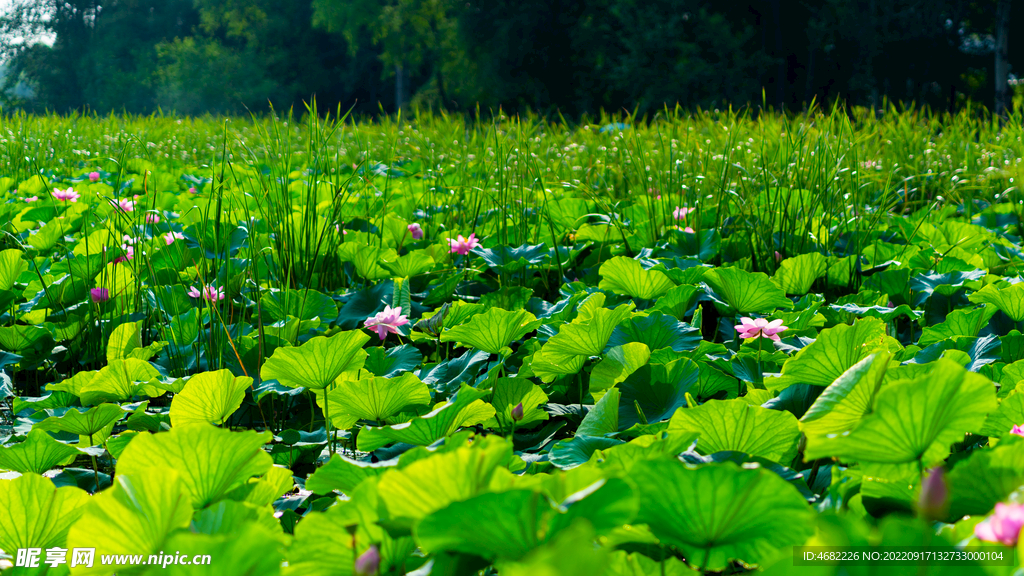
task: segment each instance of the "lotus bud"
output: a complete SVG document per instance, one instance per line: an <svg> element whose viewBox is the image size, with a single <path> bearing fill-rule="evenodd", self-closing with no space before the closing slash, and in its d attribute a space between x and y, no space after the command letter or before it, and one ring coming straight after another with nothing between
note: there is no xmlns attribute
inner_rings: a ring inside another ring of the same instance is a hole
<svg viewBox="0 0 1024 576"><path fill-rule="evenodd" d="M949 491L945 476L945 470L941 467L936 467L929 472L922 483L918 506L919 513L925 518L932 520L938 520L945 516L948 510L949 498Z"/></svg>
<svg viewBox="0 0 1024 576"><path fill-rule="evenodd" d="M512 419L516 422L518 422L522 420L524 416L524 408L521 402L512 409L511 414Z"/></svg>
<svg viewBox="0 0 1024 576"><path fill-rule="evenodd" d="M92 302L96 303L100 303L109 300L109 292L107 288L94 288L90 290L90 294Z"/></svg>
<svg viewBox="0 0 1024 576"><path fill-rule="evenodd" d="M355 560L354 571L357 576L375 576L378 572L381 560L381 557L377 545L372 545Z"/></svg>

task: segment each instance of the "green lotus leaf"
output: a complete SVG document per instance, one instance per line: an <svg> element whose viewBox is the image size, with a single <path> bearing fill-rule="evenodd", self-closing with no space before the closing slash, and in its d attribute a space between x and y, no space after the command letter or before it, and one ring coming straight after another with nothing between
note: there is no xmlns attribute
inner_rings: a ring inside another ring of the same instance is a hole
<svg viewBox="0 0 1024 576"><path fill-rule="evenodd" d="M407 571L403 567L416 547L411 537L392 538L378 523L383 509L383 499L378 495L377 486L372 482L367 482L350 494L350 499L334 505L324 513L314 512L307 514L295 529L295 537L287 553L287 565L282 572L287 575L302 576L348 576L353 574L354 559L362 554L373 544L377 546L381 558L377 573L388 574Z"/></svg>
<svg viewBox="0 0 1024 576"><path fill-rule="evenodd" d="M904 304L894 307L890 307L877 305L871 306L861 306L850 303L847 304L839 305L832 304L827 307L830 309L840 311L860 317L863 316L878 318L886 322L891 322L901 316L905 316L910 319L915 320L919 319L924 313L914 310L909 306ZM787 320L785 324L790 327L794 325Z"/></svg>
<svg viewBox="0 0 1024 576"><path fill-rule="evenodd" d="M277 348L263 366L260 373L263 380L276 379L283 385L294 388L300 387L321 390L333 383L344 372L354 372L363 367L367 354L361 347L370 340L370 336L360 331L348 331L338 333L330 337L322 336L315 337L298 347L285 347Z"/></svg>
<svg viewBox="0 0 1024 576"><path fill-rule="evenodd" d="M999 445L993 448L972 451L970 456L958 462L947 475L946 480L949 489L950 505L945 521L954 522L966 515L982 515L990 513L997 503L1003 501L1024 483L1024 440L1016 439L1012 441L1001 441Z"/></svg>
<svg viewBox="0 0 1024 576"><path fill-rule="evenodd" d="M698 400L703 401L716 396L721 392L725 392L726 398L734 398L738 396L739 392L739 381L734 377L725 373L709 364L702 363L698 365L700 373L698 386L690 392Z"/></svg>
<svg viewBox="0 0 1024 576"><path fill-rule="evenodd" d="M541 323L534 315L524 310L508 311L497 308L492 308L483 313L475 315L466 323L443 332L439 337L442 342L454 341L464 345L468 345L493 354L499 354L502 350L528 333L536 329Z"/></svg>
<svg viewBox="0 0 1024 576"><path fill-rule="evenodd" d="M174 426L169 432L141 435L132 440L121 454L117 468L119 474L139 472L158 467L172 467L180 473L181 481L195 508L200 509L222 498L235 488L268 471L273 463L271 456L261 449L271 438L270 433L244 432L233 432L205 424Z"/></svg>
<svg viewBox="0 0 1024 576"><path fill-rule="evenodd" d="M962 440L965 433L978 431L983 425L987 415L997 409L995 387L986 377L967 371L953 361L941 359L933 363L930 370L912 379L895 381L882 387L876 395L872 412L842 434L808 438L804 456L808 460L830 456L846 461L898 464L919 461L925 465L932 465L946 457L952 444Z"/></svg>
<svg viewBox="0 0 1024 576"><path fill-rule="evenodd" d="M317 494L327 494L334 490L348 493L355 489L362 481L369 477L377 477L394 468L394 463L356 461L335 453L328 462L314 471L306 480L305 488Z"/></svg>
<svg viewBox="0 0 1024 576"><path fill-rule="evenodd" d="M1017 389L1001 400L997 411L989 415L980 433L987 436L1000 438L1009 434L1015 425L1024 425L1024 386L1018 385Z"/></svg>
<svg viewBox="0 0 1024 576"><path fill-rule="evenodd" d="M971 294L968 298L971 302L985 304L992 304L1015 322L1024 321L1024 283L1020 282L999 289L991 283L980 290Z"/></svg>
<svg viewBox="0 0 1024 576"><path fill-rule="evenodd" d="M933 326L924 327L920 338L917 344L922 347L950 338L958 336L977 337L979 333L988 323L997 310L994 306L987 305L978 308L954 310L948 314L943 322Z"/></svg>
<svg viewBox="0 0 1024 576"><path fill-rule="evenodd" d="M33 234L26 238L26 243L41 253L45 251L50 250L63 238L68 229L68 224L55 220L47 222Z"/></svg>
<svg viewBox="0 0 1024 576"><path fill-rule="evenodd" d="M671 279L662 272L654 270L645 270L639 261L627 257L619 256L605 261L598 270L602 279L598 288L618 294L628 295L634 298L649 300L662 296L675 286Z"/></svg>
<svg viewBox="0 0 1024 576"><path fill-rule="evenodd" d="M589 410L577 429L576 434L587 436L606 436L618 432L620 427L618 416L619 401L621 396L621 391L616 388L612 388Z"/></svg>
<svg viewBox="0 0 1024 576"><path fill-rule="evenodd" d="M968 289L977 290L981 289L986 272L953 257L943 257L936 270L915 275L909 281L909 285L915 293L912 303L915 307L924 304L935 294L942 296L949 297ZM932 263L928 260L926 266Z"/></svg>
<svg viewBox="0 0 1024 576"><path fill-rule="evenodd" d="M687 358L677 358L667 363L653 362L642 367L633 373L617 386L622 395L619 404L619 427L624 428L638 424L652 424L666 420L672 417L678 409L687 406L686 394L698 385L700 377L699 364Z"/></svg>
<svg viewBox="0 0 1024 576"><path fill-rule="evenodd" d="M189 379L182 390L173 397L169 413L173 427L195 423L223 424L240 406L245 396L245 390L252 385L253 379L248 377L235 377L230 370L223 369L213 372L207 372L196 374Z"/></svg>
<svg viewBox="0 0 1024 576"><path fill-rule="evenodd" d="M839 325L822 330L816 340L783 363L782 376L778 378L766 378L764 384L770 390L780 390L792 384L807 384L828 387L847 370L865 357L886 347L885 338L886 324L877 318L863 318L857 320L851 325Z"/></svg>
<svg viewBox="0 0 1024 576"><path fill-rule="evenodd" d="M390 378L397 376L403 372L414 370L422 362L423 356L413 345L405 344L389 348L379 347L373 347L366 349L368 356L364 364L364 369L369 371L378 376Z"/></svg>
<svg viewBox="0 0 1024 576"><path fill-rule="evenodd" d="M534 293L533 289L521 286L507 286L488 292L482 295L480 299L480 303L489 307L512 311L522 310L527 308Z"/></svg>
<svg viewBox="0 0 1024 576"><path fill-rule="evenodd" d="M391 248L383 249L377 246L359 246L350 242L346 242L341 246L356 246L356 250L346 259L352 262L358 275L362 278L371 281L383 280L391 277L391 273L382 267L382 263L398 260L397 252Z"/></svg>
<svg viewBox="0 0 1024 576"><path fill-rule="evenodd" d="M352 538L347 536L346 531L356 522L339 507L333 507L325 513L312 513L301 521L295 529L295 538L287 553L288 565L283 572L287 575L302 576L350 576L354 574L354 562L357 556L352 547ZM361 554L370 547L371 542L366 542L356 550ZM356 545L359 542L357 533Z"/></svg>
<svg viewBox="0 0 1024 576"><path fill-rule="evenodd" d="M497 246L493 248L478 248L473 251L482 257L489 266L511 272L515 272L531 265L540 264L551 257L550 251L546 250L545 243L535 245L523 245L515 247L505 246Z"/></svg>
<svg viewBox="0 0 1024 576"><path fill-rule="evenodd" d="M279 533L280 528L276 521L268 515L272 523L270 527L254 522L243 523L233 528L230 533L198 534L186 531L174 533L163 546L165 551L181 551L190 564L168 564L166 568L162 566L152 567L146 572L147 576L165 575L174 576L250 576L258 574L262 576L274 576L280 574L284 551ZM203 556L209 557L208 564ZM190 563L198 560L199 565Z"/></svg>
<svg viewBox="0 0 1024 576"><path fill-rule="evenodd" d="M738 313L769 312L779 308L792 308L793 304L777 286L764 273L753 273L734 267L710 269L703 277L705 283L713 290L718 302L730 311Z"/></svg>
<svg viewBox="0 0 1024 576"><path fill-rule="evenodd" d="M121 454L131 440L138 436L139 432L132 430L129 430L109 437L104 440L104 445L111 456L115 458L119 458Z"/></svg>
<svg viewBox="0 0 1024 576"><path fill-rule="evenodd" d="M573 322L561 325L558 333L551 337L534 356L531 366L532 371L545 382L550 382L559 376L578 372L588 357L601 355L616 326L630 314L633 308L632 304L623 304L613 310L602 307L605 299L604 294L598 293L591 296L581 303L578 316Z"/></svg>
<svg viewBox="0 0 1024 576"><path fill-rule="evenodd" d="M624 380L647 363L650 358L650 350L646 344L638 342L631 342L611 348L604 356L602 360L594 366L591 372L590 390L601 390L609 388Z"/></svg>
<svg viewBox="0 0 1024 576"><path fill-rule="evenodd" d="M702 292L700 288L692 285L679 285L671 289L664 295L657 299L651 310L659 310L664 312L681 321L694 303L699 294Z"/></svg>
<svg viewBox="0 0 1024 576"><path fill-rule="evenodd" d="M772 279L773 283L786 294L803 295L809 292L815 280L825 275L828 269L826 257L819 253L807 253L783 260Z"/></svg>
<svg viewBox="0 0 1024 576"><path fill-rule="evenodd" d="M35 474L26 474L10 480L0 480L0 548L12 554L19 549L63 547L66 542L68 530L80 517L90 499L88 493L76 487L68 486L57 488L52 481Z"/></svg>
<svg viewBox="0 0 1024 576"><path fill-rule="evenodd" d="M663 459L667 457L676 457L690 447L698 435L694 434L659 432L661 433L640 436L627 443L621 443L598 452L597 461L600 468L606 474L626 476L637 462L655 459Z"/></svg>
<svg viewBox="0 0 1024 576"><path fill-rule="evenodd" d="M676 352L681 352L694 349L701 343L701 335L700 330L661 312L651 312L646 316L636 316L616 327L607 345L617 346L630 342L640 342L646 344L651 351L655 351L665 348L669 348Z"/></svg>
<svg viewBox="0 0 1024 576"><path fill-rule="evenodd" d="M28 269L28 262L24 259L25 253L20 250L12 250L0 250L0 291L5 290L10 290L14 285L21 273Z"/></svg>
<svg viewBox="0 0 1024 576"><path fill-rule="evenodd" d="M156 397L165 392L149 383L160 376L159 371L146 361L134 358L112 360L90 378L81 381L78 391L81 401L85 405L94 405L106 402L119 402L128 401L137 396ZM57 390L63 389L55 386L51 388Z"/></svg>
<svg viewBox="0 0 1024 576"><path fill-rule="evenodd" d="M381 427L366 426L360 431L357 440L358 450L370 452L392 442L401 442L417 445L426 446L453 433L459 428L484 422L494 416L495 408L481 400L491 392L463 385L457 394L448 401L427 414L413 418L410 422Z"/></svg>
<svg viewBox="0 0 1024 576"><path fill-rule="evenodd" d="M601 480L557 505L540 493L524 490L482 494L460 502L456 502L424 518L415 528L415 538L422 549L430 554L444 551L474 554L488 559L517 560L551 539L577 519L585 518L599 535L630 522L637 514L637 501L627 483L620 479Z"/></svg>
<svg viewBox="0 0 1024 576"><path fill-rule="evenodd" d="M488 308L482 304L465 302L458 300L445 306L442 306L434 313L442 315L442 327L445 329L451 329L467 322L476 315L486 312ZM433 314L427 318L434 318Z"/></svg>
<svg viewBox="0 0 1024 576"><path fill-rule="evenodd" d="M340 429L347 429L359 420L367 420L382 423L410 407L430 404L431 398L429 389L417 376L409 371L395 378L374 377L353 381L342 381L327 393L327 405L324 411ZM322 395L318 394L318 401L323 409Z"/></svg>
<svg viewBox="0 0 1024 576"><path fill-rule="evenodd" d="M609 550L608 546L594 546L595 534L593 529L586 520L580 519L569 528L556 535L552 541L545 545L537 547L518 562L504 561L496 564L498 572L503 576L591 576L605 573ZM455 561L465 557L454 554L451 568L459 568Z"/></svg>
<svg viewBox="0 0 1024 576"><path fill-rule="evenodd" d="M623 441L615 438L582 435L577 433L570 439L560 440L551 447L548 456L550 462L556 467L562 470L571 470L590 461L596 452L609 449L623 444Z"/></svg>
<svg viewBox="0 0 1024 576"><path fill-rule="evenodd" d="M22 354L38 345L44 346L48 339L51 347L53 343L53 337L48 330L41 326L37 325L14 325L8 326L0 327L0 349L11 351Z"/></svg>
<svg viewBox="0 0 1024 576"><path fill-rule="evenodd" d="M700 406L678 410L670 421L669 432L687 434L694 433L698 435L697 450L704 455L724 451L737 451L788 465L796 455L800 433L798 422L791 413L750 405L743 399L729 400L711 400Z"/></svg>
<svg viewBox="0 0 1024 576"><path fill-rule="evenodd" d="M378 480L377 487L381 501L392 521L412 526L415 522L452 503L465 500L488 490L496 470L507 462L512 455L510 444L500 438L488 437L451 451L432 455L413 462L403 468L389 470Z"/></svg>
<svg viewBox="0 0 1024 576"><path fill-rule="evenodd" d="M380 265L395 277L402 278L409 278L423 274L431 270L434 266L435 262L431 255L429 250L413 250L407 254L400 256L395 260L390 262L381 262Z"/></svg>
<svg viewBox="0 0 1024 576"><path fill-rule="evenodd" d="M248 502L223 500L194 513L190 531L194 533L208 535L225 535L234 533L242 529L247 525L257 524L273 533L280 534L281 530L280 524L274 517L274 509L268 505L258 506Z"/></svg>
<svg viewBox="0 0 1024 576"><path fill-rule="evenodd" d="M307 289L298 290L290 289L274 290L264 294L261 298L260 303L262 312L268 316L271 321L276 322L286 320L290 317L306 321L317 319L325 323L335 319L338 315L337 305L329 296L315 290Z"/></svg>
<svg viewBox="0 0 1024 576"><path fill-rule="evenodd" d="M875 395L881 386L892 355L886 352L878 352L868 356L848 369L821 393L801 419L801 428L807 436L823 436L849 430L867 414L871 411Z"/></svg>
<svg viewBox="0 0 1024 576"><path fill-rule="evenodd" d="M23 473L30 473L41 474L57 466L69 465L81 452L76 448L53 439L49 434L41 429L35 428L28 433L25 441L11 445L0 447L0 469L11 470Z"/></svg>
<svg viewBox="0 0 1024 576"><path fill-rule="evenodd" d="M556 443L550 450L549 459L557 468L570 469L589 461L595 451L609 448L622 443L623 441L607 437L619 431L619 401L622 394L618 388L610 388L587 413L573 437Z"/></svg>
<svg viewBox="0 0 1024 576"><path fill-rule="evenodd" d="M134 352L143 347L141 334L142 326L142 322L126 322L118 326L112 331L108 340L106 351L106 358L108 363L114 360L122 359L131 357L143 360L148 360L153 355L146 355L144 351L141 355L135 355Z"/></svg>
<svg viewBox="0 0 1024 576"><path fill-rule="evenodd" d="M243 501L258 507L265 507L270 505L284 494L292 490L296 486L291 470L282 466L273 466L263 476L256 478L250 478L248 482L230 493L228 499L220 502Z"/></svg>
<svg viewBox="0 0 1024 576"><path fill-rule="evenodd" d="M539 407L548 402L548 397L540 387L526 379L520 378L498 378L494 384L491 403L495 410L495 415L502 429L510 430L514 424L517 427L528 427L535 423L544 421L548 419L548 414ZM520 402L523 406L523 416L517 423L512 419L511 412Z"/></svg>
<svg viewBox="0 0 1024 576"><path fill-rule="evenodd" d="M638 463L632 469L631 478L637 486L640 505L636 521L646 523L662 543L677 546L691 564L707 570L718 571L725 569L733 559L748 564L760 563L788 547L805 543L814 533L814 512L797 490L775 473L760 468L744 469L733 463L711 464L692 469L674 460L652 460Z"/></svg>
<svg viewBox="0 0 1024 576"><path fill-rule="evenodd" d="M628 553L623 550L616 550L610 557L606 565L605 576L644 576L657 574L667 576L692 576L693 570L682 561L677 558L671 556L659 562L641 553Z"/></svg>
<svg viewBox="0 0 1024 576"><path fill-rule="evenodd" d="M580 304L578 316L571 323L562 325L558 333L550 338L543 347L553 352L576 355L595 356L602 353L616 326L630 315L634 307L630 304L624 304L612 309L604 308L605 295L601 294L593 294Z"/></svg>
<svg viewBox="0 0 1024 576"><path fill-rule="evenodd" d="M101 404L90 409L83 411L73 408L69 409L65 414L59 417L52 416L34 425L33 429L56 432L60 431L67 432L87 437L98 433L105 428L121 419L125 414L124 410L117 404Z"/></svg>
<svg viewBox="0 0 1024 576"><path fill-rule="evenodd" d="M118 471L112 488L101 492L92 498L78 521L71 526L67 539L67 548L95 548L97 555L143 555L158 554L173 533L189 526L193 511L185 484L179 480L178 470L165 466L129 472ZM78 567L75 574L100 575L120 573L129 566L105 565L97 560L92 568Z"/></svg>

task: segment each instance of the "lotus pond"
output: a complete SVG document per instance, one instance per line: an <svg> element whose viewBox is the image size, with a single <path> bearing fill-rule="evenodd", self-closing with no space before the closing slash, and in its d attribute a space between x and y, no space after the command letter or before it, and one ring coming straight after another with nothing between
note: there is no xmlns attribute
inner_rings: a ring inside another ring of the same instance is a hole
<svg viewBox="0 0 1024 576"><path fill-rule="evenodd" d="M4 574L382 575L387 574L615 575L766 572L780 574L1013 574L1021 563L1017 539L1024 521L1024 205L1019 118L1004 125L971 114L839 111L791 115L666 111L654 119L603 117L571 125L531 117L466 119L432 115L365 121L316 114L263 119L8 116L0 124L0 558ZM1001 553L1004 563L802 566L794 546L955 548ZM132 557L209 555L208 566L135 562ZM74 549L95 549L95 562L70 562Z"/></svg>

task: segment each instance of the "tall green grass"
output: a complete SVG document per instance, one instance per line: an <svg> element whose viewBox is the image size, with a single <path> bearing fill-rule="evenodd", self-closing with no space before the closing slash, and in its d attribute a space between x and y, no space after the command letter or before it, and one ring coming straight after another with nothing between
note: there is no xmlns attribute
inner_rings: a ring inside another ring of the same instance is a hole
<svg viewBox="0 0 1024 576"><path fill-rule="evenodd" d="M717 232L722 244L719 258L756 271L774 272L777 253L787 257L811 251L848 256L861 254L872 241L868 232L884 228L905 236L907 228L891 227L892 220L913 214L918 224L952 209L971 216L990 203L1002 203L1020 220L1024 199L1017 188L1024 145L1019 115L1004 122L969 109L955 115L889 107L880 114L861 109L812 109L799 115L741 110L686 111L671 108L649 117L602 115L573 124L534 115L462 117L427 111L401 116L358 120L340 110L324 112L313 104L304 110L250 118L93 115L50 116L7 115L0 130L0 177L12 188L38 174L58 183L98 168L111 174L115 198L140 194L140 209L101 223L117 236L145 227L143 208L155 208L161 193L180 193L191 184L183 175L205 182L193 205L182 210L179 219L216 247L245 239L238 253L216 250L183 272L195 284L228 287L247 296L263 348L262 297L269 291L291 289L287 297L306 298L310 291L336 294L370 284L350 272L353 264L340 257L352 239L383 249L390 215L421 224L431 240L476 233L495 245L541 244L569 247L589 225L609 225L631 256L658 244L673 227L691 226L699 237ZM233 306L211 306L206 346L219 352L215 364L229 361L244 321ZM140 267L151 266L145 258L134 259L135 299L123 313L156 319L161 295L150 301L142 289ZM576 274L569 251L552 263L544 282L552 292ZM0 222L0 249L20 244L13 222ZM434 259L445 264L428 275L439 280L456 267L449 254L438 249ZM99 360L105 335L89 341L90 354ZM672 218L676 206L696 209L683 223ZM66 259L69 245L59 242L50 260ZM500 270L501 286L515 286L519 279ZM478 271L462 269L459 273L470 279Z"/></svg>

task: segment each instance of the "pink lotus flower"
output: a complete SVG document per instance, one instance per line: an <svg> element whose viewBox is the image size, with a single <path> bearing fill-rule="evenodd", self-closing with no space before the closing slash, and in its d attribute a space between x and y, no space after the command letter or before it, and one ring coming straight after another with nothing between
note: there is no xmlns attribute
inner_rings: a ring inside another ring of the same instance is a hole
<svg viewBox="0 0 1024 576"><path fill-rule="evenodd" d="M90 295L92 302L96 303L100 303L109 300L109 293L108 289L104 288L94 288L90 290Z"/></svg>
<svg viewBox="0 0 1024 576"><path fill-rule="evenodd" d="M101 176L99 172L93 171L88 174L88 179L89 177L90 182L96 182L100 180Z"/></svg>
<svg viewBox="0 0 1024 576"><path fill-rule="evenodd" d="M1019 425L1014 425L1011 430L1010 433L1011 435L1015 435L1024 437L1024 428L1023 428Z"/></svg>
<svg viewBox="0 0 1024 576"><path fill-rule="evenodd" d="M391 308L387 305L383 311L367 318L364 324L366 328L376 331L381 340L385 339L387 333L399 334L398 326L399 327L409 323L408 317L402 314L402 307Z"/></svg>
<svg viewBox="0 0 1024 576"><path fill-rule="evenodd" d="M64 201L77 202L80 196L77 192L75 192L71 186L65 190L54 189L53 196L56 200Z"/></svg>
<svg viewBox="0 0 1024 576"><path fill-rule="evenodd" d="M676 206L673 212L673 216L675 220L684 220L689 213L694 212L697 208L682 207Z"/></svg>
<svg viewBox="0 0 1024 576"><path fill-rule="evenodd" d="M39 199L38 196L32 196L31 197L27 197L24 201L29 203L37 201Z"/></svg>
<svg viewBox="0 0 1024 576"><path fill-rule="evenodd" d="M222 288L217 288L213 286L207 286L201 291L195 287L191 287L187 294L193 298L202 298L209 302L214 303L225 298L224 292Z"/></svg>
<svg viewBox="0 0 1024 576"><path fill-rule="evenodd" d="M780 263L783 259L782 255L779 251L775 251L774 254L775 261L776 263Z"/></svg>
<svg viewBox="0 0 1024 576"><path fill-rule="evenodd" d="M1024 524L1024 505L1018 504L1010 504L996 503L994 514L984 521L975 526L974 535L981 540L1001 543L1007 546L1016 546L1021 529Z"/></svg>
<svg viewBox="0 0 1024 576"><path fill-rule="evenodd" d="M125 255L114 260L114 264L119 263L128 260L132 260L134 257L134 247L130 244L123 244L122 247L125 253Z"/></svg>
<svg viewBox="0 0 1024 576"><path fill-rule="evenodd" d="M152 213L147 213L145 217L145 222L151 224L155 224L160 222L160 215Z"/></svg>
<svg viewBox="0 0 1024 576"><path fill-rule="evenodd" d="M177 232L172 231L162 236L167 245L173 244L175 240L183 240L184 238L183 233Z"/></svg>
<svg viewBox="0 0 1024 576"><path fill-rule="evenodd" d="M686 227L682 230L687 233L693 234L696 232L690 227Z"/></svg>
<svg viewBox="0 0 1024 576"><path fill-rule="evenodd" d="M741 317L742 323L735 326L736 333L742 338L755 338L759 336L765 337L777 342L780 340L778 333L789 329L782 325L782 319L774 320L770 322L762 318L752 319L748 317Z"/></svg>
<svg viewBox="0 0 1024 576"><path fill-rule="evenodd" d="M131 212L134 210L135 202L131 200L125 199L121 199L117 201L117 206L121 208L125 212Z"/></svg>
<svg viewBox="0 0 1024 576"><path fill-rule="evenodd" d="M450 243L450 253L457 253L461 255L467 255L472 249L480 246L479 242L476 238L473 232L468 238L464 238L460 233L456 240L450 238L446 240Z"/></svg>
<svg viewBox="0 0 1024 576"><path fill-rule="evenodd" d="M414 240L419 240L423 238L424 233L419 223L413 223L408 225L408 230L411 234Z"/></svg>
<svg viewBox="0 0 1024 576"><path fill-rule="evenodd" d="M196 194L198 193L195 187L190 187L188 190L188 192L192 194Z"/></svg>

